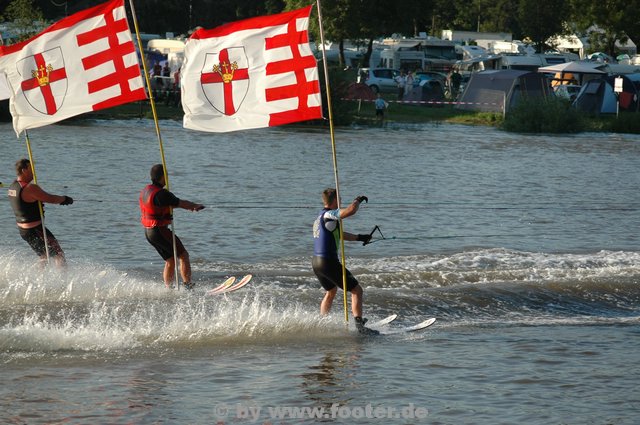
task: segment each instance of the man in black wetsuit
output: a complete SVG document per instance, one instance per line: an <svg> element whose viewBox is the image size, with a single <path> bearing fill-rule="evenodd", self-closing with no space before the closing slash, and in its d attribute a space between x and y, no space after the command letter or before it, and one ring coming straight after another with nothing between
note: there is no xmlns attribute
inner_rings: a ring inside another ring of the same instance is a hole
<svg viewBox="0 0 640 425"><path fill-rule="evenodd" d="M366 196L359 196L346 208L338 209L337 193L335 189L330 188L323 190L322 197L324 207L316 219L313 226L314 246L314 255L312 261L313 270L326 292L320 306L321 314L326 315L330 310L338 288L343 288L342 266L338 256L338 247L340 240L340 226L341 220L354 215L358 210L361 203L369 201ZM361 286L352 274L346 269L347 290L351 293L351 308L359 333L374 334L378 332L365 327L366 319L362 319L363 290ZM372 236L365 234L353 234L343 231L344 241L354 241L369 242Z"/></svg>
<svg viewBox="0 0 640 425"><path fill-rule="evenodd" d="M46 260L45 236L43 230L42 220L38 203L50 203L64 205L71 205L73 201L72 197L49 194L33 182L33 171L29 160L24 158L17 161L15 165L17 179L10 186L8 192L9 200L14 212L21 237L28 243L41 259ZM64 253L55 236L45 227L47 245L50 257L59 265L66 264ZM44 215L44 204L42 210Z"/></svg>
<svg viewBox="0 0 640 425"><path fill-rule="evenodd" d="M141 221L145 229L145 235L147 240L157 251L165 261L163 277L166 286L171 288L175 269L175 260L173 252L173 235L169 227L172 222L172 208L181 208L193 211L200 211L206 207L203 205L180 199L164 188L166 183L162 164L156 164L151 168L150 175L152 183L148 185L141 191L139 201L141 212ZM191 269L189 255L179 238L176 236L176 248L180 264L180 271L184 286L188 289L192 289L193 285L191 281Z"/></svg>

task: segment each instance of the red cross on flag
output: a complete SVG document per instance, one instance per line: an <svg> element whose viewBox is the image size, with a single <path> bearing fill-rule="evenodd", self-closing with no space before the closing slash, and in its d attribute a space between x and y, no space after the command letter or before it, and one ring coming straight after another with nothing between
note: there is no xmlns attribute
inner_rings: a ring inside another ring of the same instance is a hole
<svg viewBox="0 0 640 425"><path fill-rule="evenodd" d="M77 13L57 22L29 40L9 46L0 46L0 71L5 74L10 93L10 107L15 131L19 135L23 130L48 125L84 113L111 107L146 98L140 67L128 24L123 0L114 0Z"/></svg>
<svg viewBox="0 0 640 425"><path fill-rule="evenodd" d="M308 40L308 26L311 6L301 9L274 15L253 18L228 24L209 30L197 30L185 45L185 60L181 70L182 98L185 128L213 132L224 132L281 125L294 122L322 118L321 98L316 60L311 51Z"/></svg>

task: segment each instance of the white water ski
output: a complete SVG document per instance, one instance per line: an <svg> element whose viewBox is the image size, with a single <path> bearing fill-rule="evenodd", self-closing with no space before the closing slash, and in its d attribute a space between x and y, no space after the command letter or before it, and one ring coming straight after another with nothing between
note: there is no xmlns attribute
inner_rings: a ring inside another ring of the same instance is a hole
<svg viewBox="0 0 640 425"><path fill-rule="evenodd" d="M392 329L380 330L379 331L381 335L388 335L408 332L412 332L422 330L430 326L436 322L436 318L430 318L422 322L411 326L399 328Z"/></svg>
<svg viewBox="0 0 640 425"><path fill-rule="evenodd" d="M240 289L249 283L252 278L252 274L246 274L241 280L234 284L235 279L229 284L225 286L221 285L213 290L209 291L206 295L216 295L228 293L235 291Z"/></svg>
<svg viewBox="0 0 640 425"><path fill-rule="evenodd" d="M370 328L378 328L394 321L398 316L397 314L392 314L392 315L377 321L369 323L366 326Z"/></svg>
<svg viewBox="0 0 640 425"><path fill-rule="evenodd" d="M222 293L226 293L235 291L240 289L246 285L250 282L252 278L252 274L246 274L241 280L230 287L222 291Z"/></svg>
<svg viewBox="0 0 640 425"><path fill-rule="evenodd" d="M212 295L224 290L230 287L235 282L236 278L233 276L231 276L223 282L218 286L217 287L206 292L206 295Z"/></svg>

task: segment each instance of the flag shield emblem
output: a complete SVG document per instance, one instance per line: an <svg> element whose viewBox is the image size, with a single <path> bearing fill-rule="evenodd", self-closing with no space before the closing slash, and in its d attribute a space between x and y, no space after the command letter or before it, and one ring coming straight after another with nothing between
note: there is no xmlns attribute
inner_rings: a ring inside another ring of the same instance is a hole
<svg viewBox="0 0 640 425"><path fill-rule="evenodd" d="M248 60L244 47L225 48L219 52L211 53L206 53L204 64L201 73L201 86L206 98L213 107L218 111L229 116L234 115L240 108L247 95L249 87Z"/></svg>
<svg viewBox="0 0 640 425"><path fill-rule="evenodd" d="M52 49L26 57L16 62L17 72L22 77L21 90L27 101L32 108L41 113L47 115L55 115L61 108L64 102L68 87L68 81L66 73L64 59L61 48L57 47Z"/></svg>

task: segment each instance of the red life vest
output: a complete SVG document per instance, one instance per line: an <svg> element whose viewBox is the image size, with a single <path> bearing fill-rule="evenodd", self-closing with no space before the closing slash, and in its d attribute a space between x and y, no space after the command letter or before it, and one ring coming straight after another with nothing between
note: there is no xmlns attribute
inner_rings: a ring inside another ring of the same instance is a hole
<svg viewBox="0 0 640 425"><path fill-rule="evenodd" d="M143 189L140 194L139 202L141 213L141 222L143 226L147 228L167 226L172 222L171 206L161 207L154 205L154 198L157 193L164 189L156 185L150 184Z"/></svg>

